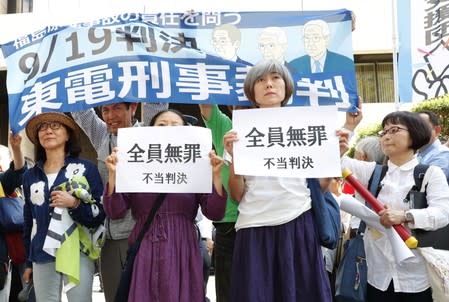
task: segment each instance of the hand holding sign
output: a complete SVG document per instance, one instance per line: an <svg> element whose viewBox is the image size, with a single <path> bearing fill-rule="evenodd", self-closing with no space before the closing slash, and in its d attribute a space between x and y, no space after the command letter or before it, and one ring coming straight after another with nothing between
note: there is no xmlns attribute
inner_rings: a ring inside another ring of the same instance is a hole
<svg viewBox="0 0 449 302"><path fill-rule="evenodd" d="M238 141L238 139L237 132L230 130L225 134L223 138L224 144L224 148L227 153L232 156L233 156L233 148L234 142Z"/></svg>
<svg viewBox="0 0 449 302"><path fill-rule="evenodd" d="M221 174L221 169L224 163L224 160L216 154L214 150L213 150L209 152L210 162L212 167L213 175L213 183L215 187L215 189L220 196L223 196L223 190Z"/></svg>
<svg viewBox="0 0 449 302"><path fill-rule="evenodd" d="M118 154L118 148L114 147L111 154L110 155L106 157L105 163L108 170L108 178L109 176L108 183L108 195L112 194L115 188L116 172L116 168L118 161L117 152Z"/></svg>

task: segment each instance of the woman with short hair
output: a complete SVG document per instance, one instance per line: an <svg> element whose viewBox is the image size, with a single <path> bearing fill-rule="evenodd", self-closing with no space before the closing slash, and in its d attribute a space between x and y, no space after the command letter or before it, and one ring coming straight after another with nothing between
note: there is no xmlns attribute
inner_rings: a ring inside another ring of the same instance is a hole
<svg viewBox="0 0 449 302"><path fill-rule="evenodd" d="M398 111L388 114L382 121L382 129L379 133L382 151L388 158L388 169L380 184L380 192L376 198L388 208L379 212L381 224L389 229L394 225L401 224L410 229L418 228L428 230L435 230L446 226L449 222L449 188L444 174L439 167L433 166L426 189L426 195L428 207L424 209L414 209L408 198L408 193L415 184L414 175L414 169L419 163L415 155L418 149L427 144L430 138L430 129L422 119L415 113L404 111ZM424 258L418 250L412 249L414 256L401 262L397 263L393 255L392 246L386 234L372 227L368 227L364 235L366 258L368 270L367 302L388 301L395 302L405 301L422 302L432 302L432 295ZM366 187L376 166L376 162L366 162L343 156L342 161L342 167L349 168L359 181ZM346 151L348 145L342 145L341 154Z"/></svg>
<svg viewBox="0 0 449 302"><path fill-rule="evenodd" d="M236 175L234 171L234 164L230 162L229 188L233 198L239 202L239 215L235 226L237 231L232 267L231 290L231 301L271 301L293 302L304 301L327 302L332 300L330 287L313 216L311 209L310 191L305 178L275 177ZM275 108L283 106L288 102L293 90L293 82L290 74L284 65L275 60L261 61L249 70L244 83L245 96L258 108ZM233 144L238 138L236 131L228 131L224 137L225 150L233 155Z"/></svg>

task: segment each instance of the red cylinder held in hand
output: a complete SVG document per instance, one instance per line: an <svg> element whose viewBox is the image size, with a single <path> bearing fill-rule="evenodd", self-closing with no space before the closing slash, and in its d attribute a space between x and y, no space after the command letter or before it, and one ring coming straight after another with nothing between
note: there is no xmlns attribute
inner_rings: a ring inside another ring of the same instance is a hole
<svg viewBox="0 0 449 302"><path fill-rule="evenodd" d="M342 175L346 182L348 182L365 200L367 202L371 205L372 209L377 213L385 209L385 206L374 197L369 190L362 185L352 174L352 172L346 168L342 170ZM406 228L402 225L393 225L393 227L401 238L406 244L410 248L415 248L418 246L418 242L416 238L409 233Z"/></svg>

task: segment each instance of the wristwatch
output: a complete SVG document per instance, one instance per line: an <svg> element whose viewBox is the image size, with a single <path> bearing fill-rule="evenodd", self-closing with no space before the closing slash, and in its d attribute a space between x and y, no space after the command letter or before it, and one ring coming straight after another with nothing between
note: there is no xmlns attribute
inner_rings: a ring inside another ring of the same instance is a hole
<svg viewBox="0 0 449 302"><path fill-rule="evenodd" d="M413 214L411 212L407 211L403 214L405 214L405 222L413 222L414 220Z"/></svg>

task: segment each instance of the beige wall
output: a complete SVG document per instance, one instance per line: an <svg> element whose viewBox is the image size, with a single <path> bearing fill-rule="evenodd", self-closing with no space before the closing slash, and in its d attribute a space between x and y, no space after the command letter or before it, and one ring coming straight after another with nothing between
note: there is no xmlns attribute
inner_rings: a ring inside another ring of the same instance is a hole
<svg viewBox="0 0 449 302"><path fill-rule="evenodd" d="M7 12L7 0L0 0L0 14L6 14Z"/></svg>

